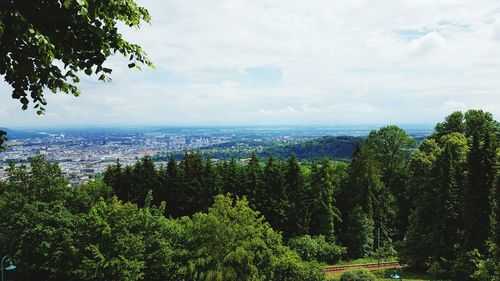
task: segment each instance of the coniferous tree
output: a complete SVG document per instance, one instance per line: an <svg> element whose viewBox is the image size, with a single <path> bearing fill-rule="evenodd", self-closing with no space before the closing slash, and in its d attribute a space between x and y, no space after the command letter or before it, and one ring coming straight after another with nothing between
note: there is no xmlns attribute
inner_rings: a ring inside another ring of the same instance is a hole
<svg viewBox="0 0 500 281"><path fill-rule="evenodd" d="M491 114L480 110L469 110L465 115L465 134L469 137L470 143L470 151L467 162L468 174L467 182L464 193L464 246L466 251L470 251L477 248L482 255L488 254L488 250L486 242L489 236L490 222L490 217L492 210L492 203L491 199L494 191L495 169L495 160L497 145L496 134L495 130L497 125Z"/></svg>
<svg viewBox="0 0 500 281"><path fill-rule="evenodd" d="M492 256L495 261L500 261L500 174L499 169L500 159L499 154L496 161L496 170L497 172L495 184L495 188L493 200L493 207L491 228L492 230L491 234L492 236L492 245L493 243L492 252Z"/></svg>
<svg viewBox="0 0 500 281"><path fill-rule="evenodd" d="M132 185L133 183L132 192L132 197L131 201L136 202L139 206L143 206L146 198L146 196L149 190L153 190L159 183L157 172L153 161L151 157L147 156L135 163L133 170L133 178Z"/></svg>
<svg viewBox="0 0 500 281"><path fill-rule="evenodd" d="M334 195L335 193L333 183L333 174L331 161L327 158L325 158L319 163L313 164L310 178L311 186L311 191L313 195L313 205L311 213L311 221L309 233L312 235L323 235L328 242L335 242L334 229L334 223L340 221L340 213L334 204Z"/></svg>
<svg viewBox="0 0 500 281"><path fill-rule="evenodd" d="M183 200L181 204L183 211L182 210L183 215L191 215L198 211L202 210L201 209L203 199L200 198L204 188L202 184L203 162L199 152L192 153L188 152L185 152L184 157L181 163L182 186L183 190L182 194L184 195Z"/></svg>
<svg viewBox="0 0 500 281"><path fill-rule="evenodd" d="M125 188L123 180L122 169L122 167L119 161L119 159L117 159L115 164L113 165L109 165L104 173L103 177L103 181L108 185L112 187L115 194L119 199L124 200L125 198Z"/></svg>
<svg viewBox="0 0 500 281"><path fill-rule="evenodd" d="M167 163L166 170L166 174L164 180L162 184L163 188L163 192L160 196L162 197L162 201L166 201L166 213L174 217L180 217L183 213L183 209L182 207L184 203L185 193L183 186L182 176L179 165L177 161L173 155L171 155Z"/></svg>
<svg viewBox="0 0 500 281"><path fill-rule="evenodd" d="M467 154L467 143L465 137L457 132L443 137L444 148L442 153L438 158L436 162L435 171L436 186L437 190L436 197L436 206L434 206L438 212L438 216L435 221L434 240L436 259L443 261L442 266L448 270L449 263L453 261L456 257L456 251L455 247L460 244L461 238L460 232L463 227L462 208L462 194L465 183L465 166Z"/></svg>
<svg viewBox="0 0 500 281"><path fill-rule="evenodd" d="M256 203L257 209L261 211L266 219L274 229L281 230L285 228L287 221L286 217L289 203L286 188L284 175L282 165L282 163L272 157L269 157L264 169L262 176L262 187L257 190L259 191L256 195L257 202Z"/></svg>
<svg viewBox="0 0 500 281"><path fill-rule="evenodd" d="M425 270L429 262L429 258L434 254L434 248L432 235L435 229L434 219L440 215L436 208L440 203L436 200L437 196L434 180L433 171L437 157L442 151L434 139L429 138L425 140L413 154L410 160L409 169L409 179L408 183L409 189L409 196L413 198L412 210L409 219L409 227L406 233L402 246L399 250L400 259L417 269Z"/></svg>
<svg viewBox="0 0 500 281"><path fill-rule="evenodd" d="M202 180L202 188L200 196L201 210L207 210L209 206L213 205L213 198L217 195L221 194L220 178L214 165L212 160L208 157L203 164L203 168L201 182Z"/></svg>
<svg viewBox="0 0 500 281"><path fill-rule="evenodd" d="M348 214L348 221L350 222L345 231L345 236L349 237L349 239L345 239L344 245L347 246L348 252L348 256L353 259L360 258L366 258L373 255L374 251L374 232L375 228L373 218L363 211L361 207L357 206L350 210Z"/></svg>
<svg viewBox="0 0 500 281"><path fill-rule="evenodd" d="M240 170L239 170L235 159L232 158L228 161L223 161L221 165L217 165L218 170L221 177L222 184L221 188L223 193L225 194L229 193L233 195L241 195L241 189L242 183Z"/></svg>
<svg viewBox="0 0 500 281"><path fill-rule="evenodd" d="M391 237L394 230L392 225L395 214L395 208L394 199L391 192L384 186L380 178L380 171L372 150L364 147L358 147L355 151L350 167L350 173L348 185L343 191L351 194L348 205L348 212L351 212L354 208L359 207L374 223L374 231L378 233L380 228L380 238L382 247L392 252L391 247L392 241ZM351 217L347 216L347 227L351 224L359 225L359 222L350 221ZM350 236L345 236L344 240L349 243Z"/></svg>
<svg viewBox="0 0 500 281"><path fill-rule="evenodd" d="M158 206L162 203L160 202L164 202L166 203L165 199L168 195L169 190L168 189L168 176L166 166L162 163L158 168L156 174L157 172L157 182L155 186L153 187L151 197L152 195L152 205L154 206Z"/></svg>
<svg viewBox="0 0 500 281"><path fill-rule="evenodd" d="M374 213L374 204L376 204L375 191L376 189L380 189L381 184L379 174L373 155L370 150L362 149L359 145L355 151L350 165L349 190L352 195L350 199L350 207L351 209L357 206L361 207L362 211L372 217Z"/></svg>
<svg viewBox="0 0 500 281"><path fill-rule="evenodd" d="M285 237L294 237L303 235L307 233L309 227L311 202L310 193L300 164L293 153L287 163L285 175L285 180L286 188L289 199L289 204L287 212L287 226L284 231Z"/></svg>
<svg viewBox="0 0 500 281"><path fill-rule="evenodd" d="M129 202L133 201L134 195L133 195L135 191L133 185L134 187L134 174L132 166L126 165L123 171L123 187L124 185L123 192L123 196L122 200L125 202Z"/></svg>
<svg viewBox="0 0 500 281"><path fill-rule="evenodd" d="M261 183L262 177L262 172L263 174L262 168L260 164L260 160L257 157L255 151L253 151L250 159L247 165L244 170L244 179L243 185L241 190L234 195L241 196L246 196L251 206L258 209L256 199L256 193L261 189L262 181Z"/></svg>
<svg viewBox="0 0 500 281"><path fill-rule="evenodd" d="M402 258L411 265L417 268L427 269L431 268L437 273L448 276L451 274L453 263L457 257L457 252L462 240L463 219L462 210L463 203L462 196L466 180L465 173L468 149L466 138L460 133L453 133L449 135L444 135L439 141L441 148L436 147L436 142L432 140L424 142L412 158L411 165L411 177L416 177L412 182L416 183L421 180L420 185L416 191L415 207L410 218L410 224L401 253ZM419 175L420 170L423 174Z"/></svg>

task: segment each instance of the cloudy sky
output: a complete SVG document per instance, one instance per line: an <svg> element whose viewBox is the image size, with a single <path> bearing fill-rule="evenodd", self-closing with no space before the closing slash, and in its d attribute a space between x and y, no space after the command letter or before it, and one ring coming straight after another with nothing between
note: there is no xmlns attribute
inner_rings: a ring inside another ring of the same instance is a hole
<svg viewBox="0 0 500 281"><path fill-rule="evenodd" d="M0 82L0 126L12 127L21 126L123 125L205 125L340 124L409 124L436 123L452 111L479 108L492 112L497 119L500 115L500 5L499 1L433 0L364 0L337 1L305 0L300 1L284 0L177 0L140 0L139 3L150 10L154 21L140 30L121 29L128 39L142 45L156 65L158 70L129 70L124 59L115 56L107 64L113 68L112 82L107 84L85 79L81 84L82 96L77 97L47 93L49 105L45 116L39 117L31 110L23 112L17 102L10 99L10 87Z"/></svg>

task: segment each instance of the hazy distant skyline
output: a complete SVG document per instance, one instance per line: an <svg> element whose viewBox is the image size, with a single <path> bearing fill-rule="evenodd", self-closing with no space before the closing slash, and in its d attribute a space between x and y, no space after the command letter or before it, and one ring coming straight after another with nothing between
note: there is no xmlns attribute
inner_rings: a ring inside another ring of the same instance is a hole
<svg viewBox="0 0 500 281"><path fill-rule="evenodd" d="M151 13L153 22L139 30L121 29L127 39L142 46L156 65L158 70L128 70L126 61L118 56L107 62L113 69L111 84L85 78L80 85L82 94L79 98L47 92L47 115L40 117L32 110L22 111L18 102L11 99L11 87L0 81L0 127L34 127L104 125L207 125L406 124L434 124L453 111L480 108L493 113L497 120L500 115L500 4L495 1L373 1L279 1L275 0L241 1L139 0Z"/></svg>

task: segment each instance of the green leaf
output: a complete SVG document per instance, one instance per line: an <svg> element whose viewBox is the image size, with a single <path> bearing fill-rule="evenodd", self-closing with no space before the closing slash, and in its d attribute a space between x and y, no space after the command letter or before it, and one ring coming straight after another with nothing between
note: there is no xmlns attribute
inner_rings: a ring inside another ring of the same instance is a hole
<svg viewBox="0 0 500 281"><path fill-rule="evenodd" d="M71 0L66 0L64 1L64 5L66 8L70 8L73 1Z"/></svg>
<svg viewBox="0 0 500 281"><path fill-rule="evenodd" d="M0 19L0 39L3 35L4 31L4 25L2 21Z"/></svg>

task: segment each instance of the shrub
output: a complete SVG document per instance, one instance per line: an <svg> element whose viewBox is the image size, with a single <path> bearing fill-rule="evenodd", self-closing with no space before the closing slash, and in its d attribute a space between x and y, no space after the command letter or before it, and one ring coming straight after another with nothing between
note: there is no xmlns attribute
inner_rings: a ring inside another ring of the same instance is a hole
<svg viewBox="0 0 500 281"><path fill-rule="evenodd" d="M312 237L308 235L298 237L294 238L289 241L289 247L299 254L302 259L308 261L316 261L331 264L335 263L340 260L341 256L346 252L346 249L335 244L330 242L326 241L324 236L318 236Z"/></svg>
<svg viewBox="0 0 500 281"><path fill-rule="evenodd" d="M473 249L475 250L464 253L460 253L456 259L453 264L452 271L453 279L458 281L465 280L477 279L473 277L474 273L478 271L480 263L484 259L477 249Z"/></svg>
<svg viewBox="0 0 500 281"><path fill-rule="evenodd" d="M376 279L374 274L365 269L361 269L359 270L347 271L342 274L340 280L341 281L375 281Z"/></svg>
<svg viewBox="0 0 500 281"><path fill-rule="evenodd" d="M281 235L275 231L271 227L258 212L251 209L245 199L234 201L229 197L220 195L215 198L215 202L206 213L197 213L191 218L185 217L179 221L183 229L182 238L179 242L182 250L175 252L173 258L179 266L179 270L182 274L175 280L219 280L223 281L242 280L320 281L325 280L325 275L321 266L317 264L303 262L298 255L283 244Z"/></svg>

